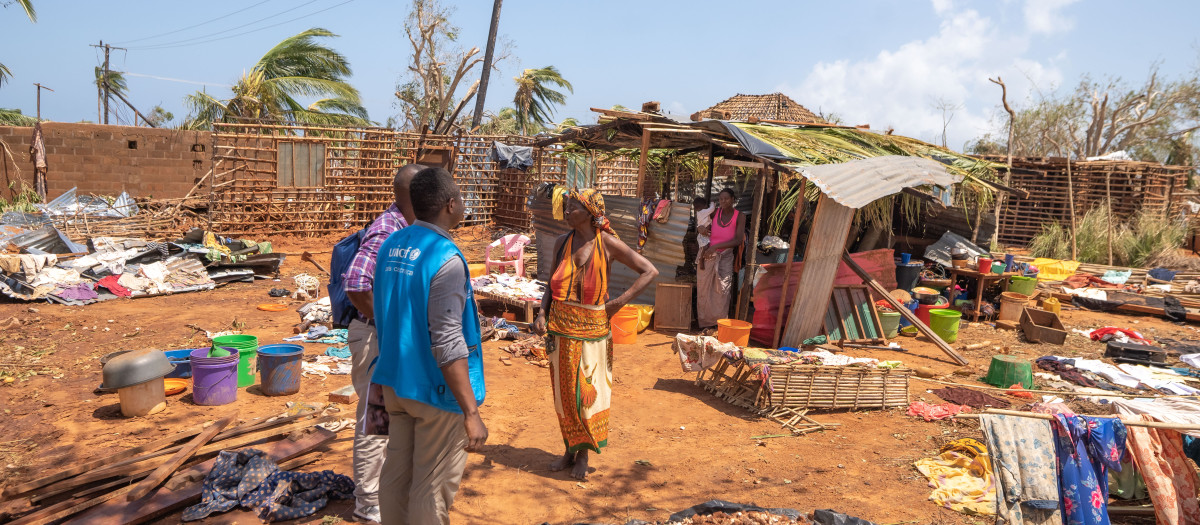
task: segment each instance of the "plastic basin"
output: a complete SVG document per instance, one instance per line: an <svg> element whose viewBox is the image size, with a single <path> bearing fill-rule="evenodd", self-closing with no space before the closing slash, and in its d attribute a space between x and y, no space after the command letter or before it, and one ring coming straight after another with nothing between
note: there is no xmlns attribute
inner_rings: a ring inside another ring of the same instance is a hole
<svg viewBox="0 0 1200 525"><path fill-rule="evenodd" d="M721 319L717 321L718 326L717 337L718 341L725 343L732 343L738 346L747 346L753 325L749 322L733 319Z"/></svg>

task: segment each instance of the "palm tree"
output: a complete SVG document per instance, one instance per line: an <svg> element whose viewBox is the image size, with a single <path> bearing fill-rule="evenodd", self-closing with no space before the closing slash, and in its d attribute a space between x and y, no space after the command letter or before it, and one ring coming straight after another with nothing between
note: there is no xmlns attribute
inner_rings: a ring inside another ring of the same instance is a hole
<svg viewBox="0 0 1200 525"><path fill-rule="evenodd" d="M552 122L553 105L565 104L565 94L550 88L551 84L565 88L573 94L573 88L569 82L565 80L553 65L538 69L525 69L521 75L514 78L517 88L514 100L518 123L523 133L527 135L532 131L539 131Z"/></svg>
<svg viewBox="0 0 1200 525"><path fill-rule="evenodd" d="M246 73L242 75L232 89L232 97L223 101L203 91L187 96L185 101L193 113L184 124L185 129L211 129L212 123L240 118L275 119L290 123L321 125L369 125L368 117L357 90L344 80L352 74L346 57L315 41L320 37L337 37L333 32L320 28L312 28L282 41L270 50ZM305 107L296 97L323 97Z"/></svg>
<svg viewBox="0 0 1200 525"><path fill-rule="evenodd" d="M37 17L36 12L32 4L31 0L16 0L16 3L21 6L30 21L36 23ZM11 70L2 63L0 63L0 85L3 85L12 75Z"/></svg>

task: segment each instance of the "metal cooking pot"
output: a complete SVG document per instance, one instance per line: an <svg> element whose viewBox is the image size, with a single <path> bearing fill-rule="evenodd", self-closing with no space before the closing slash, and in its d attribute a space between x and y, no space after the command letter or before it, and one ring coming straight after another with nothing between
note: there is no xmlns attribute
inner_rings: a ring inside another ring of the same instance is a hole
<svg viewBox="0 0 1200 525"><path fill-rule="evenodd" d="M104 388L113 389L118 389L136 385L161 378L173 371L175 367L161 351L150 349L130 352L111 357L102 369L103 384Z"/></svg>

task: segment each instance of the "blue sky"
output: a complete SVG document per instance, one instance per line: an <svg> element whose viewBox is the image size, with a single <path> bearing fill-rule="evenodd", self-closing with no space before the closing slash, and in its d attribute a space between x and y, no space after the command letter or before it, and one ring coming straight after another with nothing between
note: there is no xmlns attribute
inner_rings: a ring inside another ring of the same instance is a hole
<svg viewBox="0 0 1200 525"><path fill-rule="evenodd" d="M1117 76L1140 83L1156 61L1169 79L1192 73L1200 63L1199 1L1118 2L1114 0L862 1L554 1L507 0L503 7L499 34L511 44L512 55L493 74L486 105L491 112L511 103L514 77L522 68L555 65L576 89L556 116L595 122L591 107L629 106L655 99L671 112L692 113L738 93L755 94L783 91L811 110L837 114L847 123L894 129L900 134L940 143L942 112L935 108L939 100L959 106L949 127L949 146L955 149L993 127L1000 91L986 79L1000 74L1010 86L1010 101L1017 103L1059 86L1073 88L1083 73L1098 78ZM126 72L132 101L144 112L158 103L182 118L183 96L205 86L162 79L201 82L219 96L274 43L315 25L342 35L328 43L348 57L371 119L382 122L395 113L393 92L410 57L402 26L410 4L401 0L261 0L190 2L137 0L117 2L34 0L40 19L32 24L10 0L1 0L0 59L14 75L0 90L0 105L35 113L35 81L56 89L43 95L43 118L70 122L97 119L93 70L103 55L90 45L101 40L130 49L112 52L112 68ZM462 29L459 44L468 48L485 44L492 1L442 1L453 8L452 21Z"/></svg>

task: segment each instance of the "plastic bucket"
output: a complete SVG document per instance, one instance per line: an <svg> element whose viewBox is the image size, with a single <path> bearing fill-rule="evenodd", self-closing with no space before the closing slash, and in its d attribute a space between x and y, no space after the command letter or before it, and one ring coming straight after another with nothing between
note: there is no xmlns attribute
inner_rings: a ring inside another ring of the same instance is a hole
<svg viewBox="0 0 1200 525"><path fill-rule="evenodd" d="M638 326L641 316L640 310L636 306L628 305L620 310L611 320L610 324L612 328L612 340L614 344L632 344L636 343Z"/></svg>
<svg viewBox="0 0 1200 525"><path fill-rule="evenodd" d="M914 299L903 305L910 310L909 311L915 314L918 310L919 302ZM906 318L902 316L899 321L899 327L902 329L906 327L911 326L911 322Z"/></svg>
<svg viewBox="0 0 1200 525"><path fill-rule="evenodd" d="M471 277L472 278L476 278L481 277L487 275L486 264L480 263L474 263L468 265Z"/></svg>
<svg viewBox="0 0 1200 525"><path fill-rule="evenodd" d="M744 346L748 345L751 330L753 325L751 323L734 319L719 319L717 337L718 341L725 343L732 343L738 346Z"/></svg>
<svg viewBox="0 0 1200 525"><path fill-rule="evenodd" d="M901 260L901 264L904 265L908 265L911 261L911 254L907 253L902 253L900 254Z"/></svg>
<svg viewBox="0 0 1200 525"><path fill-rule="evenodd" d="M174 370L166 375L165 378L178 378L185 379L190 378L192 374L191 367L191 353L196 349L184 349L180 350L163 351L171 364L175 366Z"/></svg>
<svg viewBox="0 0 1200 525"><path fill-rule="evenodd" d="M920 279L920 275L924 265L918 262L905 265L904 264L896 265L896 270L897 288L909 291L916 287Z"/></svg>
<svg viewBox="0 0 1200 525"><path fill-rule="evenodd" d="M254 385L256 378L254 361L258 347L258 341L256 336L243 334L220 336L213 339L213 347L237 348L239 357L237 384L239 388Z"/></svg>
<svg viewBox="0 0 1200 525"><path fill-rule="evenodd" d="M1032 295L1036 287L1037 279L1032 277L1016 276L1012 276L1008 291L1025 295Z"/></svg>
<svg viewBox="0 0 1200 525"><path fill-rule="evenodd" d="M991 267L993 260L989 258L981 257L977 259L977 270L981 273L988 273L991 271Z"/></svg>
<svg viewBox="0 0 1200 525"><path fill-rule="evenodd" d="M1005 270L1005 264L1000 261L993 261L991 268L991 272L995 274L1003 274Z"/></svg>
<svg viewBox="0 0 1200 525"><path fill-rule="evenodd" d="M919 305L916 314L923 324L928 326L931 321L930 312L933 310L944 309L949 306L949 302L943 298L939 302L939 304L933 305Z"/></svg>
<svg viewBox="0 0 1200 525"><path fill-rule="evenodd" d="M954 343L957 339L960 324L961 312L948 309L930 311L930 327L945 343Z"/></svg>
<svg viewBox="0 0 1200 525"><path fill-rule="evenodd" d="M219 358L207 358L208 348L193 350L191 355L192 375L193 401L199 405L213 406L229 404L236 400L237 392L237 379L238 359L235 355Z"/></svg>
<svg viewBox="0 0 1200 525"><path fill-rule="evenodd" d="M888 311L890 312L879 311L878 314L880 321L882 330L885 338L892 338L896 336L899 328L899 324L901 317L901 313Z"/></svg>
<svg viewBox="0 0 1200 525"><path fill-rule="evenodd" d="M257 351L257 365L260 375L260 387L264 395L271 396L278 396L295 394L300 391L304 350L302 346L294 344L273 344L260 347Z"/></svg>
<svg viewBox="0 0 1200 525"><path fill-rule="evenodd" d="M1022 313L1029 301L1029 296L1012 292L1003 292L1000 297L1000 307L998 320L1015 321L1019 321Z"/></svg>

